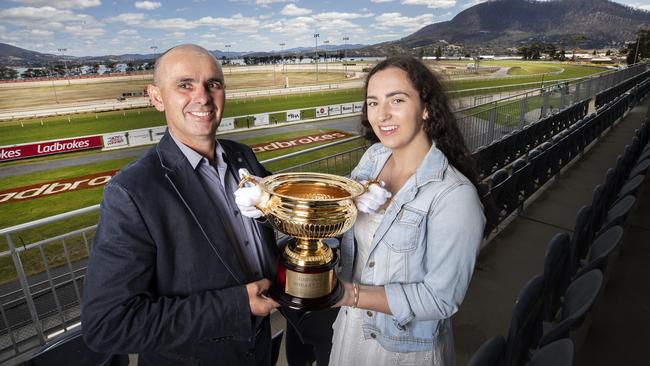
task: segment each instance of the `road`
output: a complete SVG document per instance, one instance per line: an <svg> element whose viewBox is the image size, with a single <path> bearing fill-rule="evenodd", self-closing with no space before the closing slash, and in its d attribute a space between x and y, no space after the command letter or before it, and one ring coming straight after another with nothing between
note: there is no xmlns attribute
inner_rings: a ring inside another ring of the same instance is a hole
<svg viewBox="0 0 650 366"><path fill-rule="evenodd" d="M59 168L72 167L95 162L113 160L130 157L136 158L140 156L150 149L151 145L127 149L113 150L95 154L58 159L39 162L39 161L30 162L28 161L24 164L5 167L0 168L0 178L8 177ZM310 130L322 128L333 129L353 133L358 133L360 126L358 116L351 116L338 119L330 119L321 121L275 127L271 128L251 131L245 131L223 134L221 134L217 137L238 141L254 137L273 135L304 130Z"/></svg>

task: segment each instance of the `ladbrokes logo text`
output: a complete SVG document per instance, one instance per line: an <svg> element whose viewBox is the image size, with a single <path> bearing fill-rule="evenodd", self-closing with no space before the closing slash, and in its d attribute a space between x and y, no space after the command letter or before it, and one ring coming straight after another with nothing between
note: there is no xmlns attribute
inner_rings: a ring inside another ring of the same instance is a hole
<svg viewBox="0 0 650 366"><path fill-rule="evenodd" d="M0 191L0 204L11 203L28 200L51 195L82 189L91 188L104 185L119 171L117 170L107 172L97 173L80 177L20 187L4 191Z"/></svg>
<svg viewBox="0 0 650 366"><path fill-rule="evenodd" d="M291 139L276 141L253 145L251 147L255 153L279 150L299 146L332 141L347 137L353 136L353 135L345 132L337 131L333 131L321 134L298 137Z"/></svg>

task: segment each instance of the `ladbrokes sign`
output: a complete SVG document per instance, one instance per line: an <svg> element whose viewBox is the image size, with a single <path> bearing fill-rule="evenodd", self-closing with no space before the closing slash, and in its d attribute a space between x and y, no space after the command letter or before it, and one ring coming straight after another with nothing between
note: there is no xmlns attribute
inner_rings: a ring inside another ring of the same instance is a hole
<svg viewBox="0 0 650 366"><path fill-rule="evenodd" d="M0 147L0 161L6 161L61 153L90 149L102 148L102 141L100 136L87 137L36 143L10 146Z"/></svg>
<svg viewBox="0 0 650 366"><path fill-rule="evenodd" d="M347 137L353 136L353 135L345 132L337 131L332 131L330 132L321 134L304 136L285 140L270 142L261 144L251 145L251 147L255 153L279 150L298 146L332 141Z"/></svg>
<svg viewBox="0 0 650 366"><path fill-rule="evenodd" d="M119 171L113 170L74 178L26 186L3 191L0 191L0 204L11 203L28 200L50 195L62 193L75 190L91 188L104 185Z"/></svg>

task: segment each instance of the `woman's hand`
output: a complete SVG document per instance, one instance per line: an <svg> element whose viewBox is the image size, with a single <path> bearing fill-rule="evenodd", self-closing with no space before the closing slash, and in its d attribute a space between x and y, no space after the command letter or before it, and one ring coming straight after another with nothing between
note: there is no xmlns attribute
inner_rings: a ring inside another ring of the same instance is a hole
<svg viewBox="0 0 650 366"><path fill-rule="evenodd" d="M331 307L333 307L352 306L354 302L354 293L353 284L347 282L339 281L343 288L344 293L342 297L336 304Z"/></svg>
<svg viewBox="0 0 650 366"><path fill-rule="evenodd" d="M382 181L379 183L372 183L368 186L367 191L355 199L355 203L358 210L365 213L373 213L377 211L392 195L390 192L383 188L386 184ZM363 180L359 182L365 186L367 183L367 181Z"/></svg>

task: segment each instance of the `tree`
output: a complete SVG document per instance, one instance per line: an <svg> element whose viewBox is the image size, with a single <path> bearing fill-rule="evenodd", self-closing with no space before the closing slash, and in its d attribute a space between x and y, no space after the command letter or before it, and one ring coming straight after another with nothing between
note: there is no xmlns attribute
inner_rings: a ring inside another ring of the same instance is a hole
<svg viewBox="0 0 650 366"><path fill-rule="evenodd" d="M435 54L436 60L440 60L440 59L442 55L442 50L440 45L439 44L435 52Z"/></svg>
<svg viewBox="0 0 650 366"><path fill-rule="evenodd" d="M573 47L572 61L576 61L575 56L577 50L578 44L587 39L588 38L581 34L578 34L571 37L572 49Z"/></svg>
<svg viewBox="0 0 650 366"><path fill-rule="evenodd" d="M650 57L650 29L643 29L637 32L637 41L627 45L627 55L626 60L629 66L642 60Z"/></svg>
<svg viewBox="0 0 650 366"><path fill-rule="evenodd" d="M17 79L18 73L15 69L3 66L0 66L0 79L5 80Z"/></svg>

